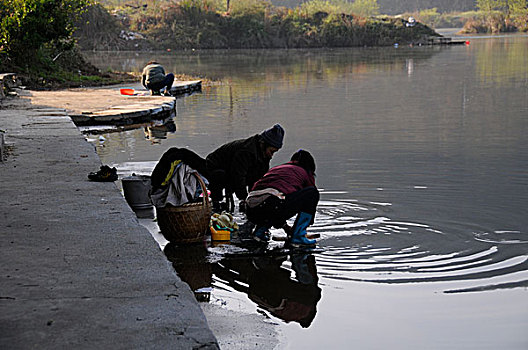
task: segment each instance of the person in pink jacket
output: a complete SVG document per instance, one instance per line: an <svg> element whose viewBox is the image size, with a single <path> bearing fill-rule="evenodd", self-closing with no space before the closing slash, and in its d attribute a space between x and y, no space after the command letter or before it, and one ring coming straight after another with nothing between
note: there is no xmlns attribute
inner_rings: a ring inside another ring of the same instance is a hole
<svg viewBox="0 0 528 350"><path fill-rule="evenodd" d="M304 150L298 150L291 158L289 162L272 168L259 180L255 183L246 200L246 214L249 220L257 225L254 231L255 239L267 242L270 237L269 230L272 226L278 228L283 228L288 235L289 243L293 246L315 246L316 240L306 238L306 228L313 223L317 205L319 201L319 193L315 184L315 160L309 152ZM285 221L297 214L294 225L290 228Z"/></svg>

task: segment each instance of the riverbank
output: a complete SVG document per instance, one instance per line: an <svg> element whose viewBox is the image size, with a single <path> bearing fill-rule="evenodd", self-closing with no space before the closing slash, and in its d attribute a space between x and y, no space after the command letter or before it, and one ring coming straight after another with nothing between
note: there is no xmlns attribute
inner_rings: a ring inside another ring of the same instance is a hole
<svg viewBox="0 0 528 350"><path fill-rule="evenodd" d="M341 7L325 2L311 2L294 9L276 7L264 1L258 1L235 3L226 11L217 4L193 1L179 3L167 2L154 3L144 7L119 7L107 9L100 5L93 6L87 12L83 21L79 22L75 36L82 50L138 50L236 49L300 48L384 46L396 44L415 44L426 43L429 37L439 35L430 28L420 23L409 24L406 19L387 16L378 17L353 13L345 4ZM96 18L98 25L93 25Z"/></svg>
<svg viewBox="0 0 528 350"><path fill-rule="evenodd" d="M4 158L0 164L0 181L2 185L2 200L0 204L1 227L0 244L2 251L0 262L3 272L0 277L3 292L0 296L0 347L12 349L40 348L53 349L64 347L89 348L193 348L218 349L218 344L191 290L176 274L150 234L139 222L114 183L91 182L87 178L88 172L97 171L101 162L94 149L85 139L72 122L65 108L51 107L44 102L35 105L25 91L22 97L1 100L0 123L5 134L6 144Z"/></svg>
<svg viewBox="0 0 528 350"><path fill-rule="evenodd" d="M430 36L439 36L435 28L460 27L467 34L475 33L526 32L528 28L528 18L525 10L518 8L514 11L480 11L476 9L464 12L438 12L437 7L410 12L403 10L397 15L384 15L374 8L369 11L356 3L312 1L299 4L290 8L278 6L260 0L231 3L227 9L225 2L203 2L191 0L179 3L160 1L139 6L108 3L104 6L100 4L90 7L79 24L75 36L82 50L107 51L137 51L160 50L217 49L317 48L325 47L380 46L396 44L424 44ZM409 17L414 17L417 22L409 23Z"/></svg>

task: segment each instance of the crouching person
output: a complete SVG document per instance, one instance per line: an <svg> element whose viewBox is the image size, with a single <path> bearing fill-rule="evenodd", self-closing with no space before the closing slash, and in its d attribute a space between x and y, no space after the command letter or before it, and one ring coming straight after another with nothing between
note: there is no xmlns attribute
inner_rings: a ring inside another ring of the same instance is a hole
<svg viewBox="0 0 528 350"><path fill-rule="evenodd" d="M174 81L175 77L173 73L164 74L166 73L162 65L155 61L150 61L144 68L142 74L141 83L145 88L150 90L152 95L161 95L161 90L165 88L164 95L166 96L170 96L170 91Z"/></svg>
<svg viewBox="0 0 528 350"><path fill-rule="evenodd" d="M293 246L314 246L316 241L306 237L306 228L313 223L317 205L319 200L319 193L315 184L315 161L311 154L304 150L298 150L291 158L289 162L272 168L259 180L255 183L246 200L247 212L247 218L256 225L254 232L255 239L266 242L270 239L270 227L283 228L288 235L288 241ZM285 221L297 214L294 225L290 228Z"/></svg>
<svg viewBox="0 0 528 350"><path fill-rule="evenodd" d="M206 158L207 178L210 183L211 198L213 202L213 212L221 212L224 208L231 212L234 206L229 205L230 200L233 205L232 193L236 194L237 198L241 200L242 210L244 205L244 200L248 194L248 189L252 188L256 181L262 177L269 169L269 163L273 156L282 146L285 132L281 125L277 124L261 133L245 139L235 140L223 145L209 154ZM223 208L221 202L224 197L224 189L227 207Z"/></svg>

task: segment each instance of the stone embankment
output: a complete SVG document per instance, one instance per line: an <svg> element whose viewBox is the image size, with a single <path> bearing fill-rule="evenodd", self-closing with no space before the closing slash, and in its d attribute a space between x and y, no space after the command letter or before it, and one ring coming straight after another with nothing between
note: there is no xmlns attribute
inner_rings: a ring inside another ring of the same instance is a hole
<svg viewBox="0 0 528 350"><path fill-rule="evenodd" d="M0 267L0 349L50 349L65 348L88 349L195 349L218 349L218 343L190 289L176 274L150 234L139 222L114 183L90 182L87 173L99 170L101 162L92 145L85 140L70 118L78 103L85 110L103 108L101 98L74 102L67 97L53 101L42 97L45 92L29 92L21 90L20 97L0 98L0 128L5 139L0 166Z"/></svg>

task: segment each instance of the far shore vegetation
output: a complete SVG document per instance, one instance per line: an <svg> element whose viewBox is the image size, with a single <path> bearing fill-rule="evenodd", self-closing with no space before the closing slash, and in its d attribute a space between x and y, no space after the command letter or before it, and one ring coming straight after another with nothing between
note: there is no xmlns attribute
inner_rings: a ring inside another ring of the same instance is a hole
<svg viewBox="0 0 528 350"><path fill-rule="evenodd" d="M109 1L106 6L96 5L87 12L76 34L83 49L97 50L104 48L125 50L146 47L153 50L177 49L248 49L374 46L425 42L428 37L437 35L432 29L420 23L412 27L407 26L406 19L380 15L376 0L356 0L352 3L341 0L312 0L303 3L295 8L277 7L264 0L183 0L177 1L159 0L137 4L115 2L113 7ZM104 17L109 19L105 22L93 20ZM108 34L119 31L119 38ZM109 11L111 15L105 15L105 11Z"/></svg>
<svg viewBox="0 0 528 350"><path fill-rule="evenodd" d="M417 20L433 28L462 28L459 34L495 34L507 32L528 32L528 0L475 0L475 7L474 11L441 13L435 8L426 9L418 11L405 13L404 16L412 16Z"/></svg>
<svg viewBox="0 0 528 350"><path fill-rule="evenodd" d="M435 7L393 16L382 15L377 0L309 0L292 7L275 6L270 1L258 0L102 0L98 3L94 0L0 0L0 72L15 72L24 79L24 84L33 88L48 88L110 84L138 78L130 74L115 72L101 72L82 57L81 50L154 50L221 49L300 48L375 46L399 44L421 44L430 37L439 35L431 28L448 27L463 27L466 33L526 31L528 19L527 0L476 0L475 11L456 13L439 13ZM410 15L418 21L415 25L408 25Z"/></svg>

